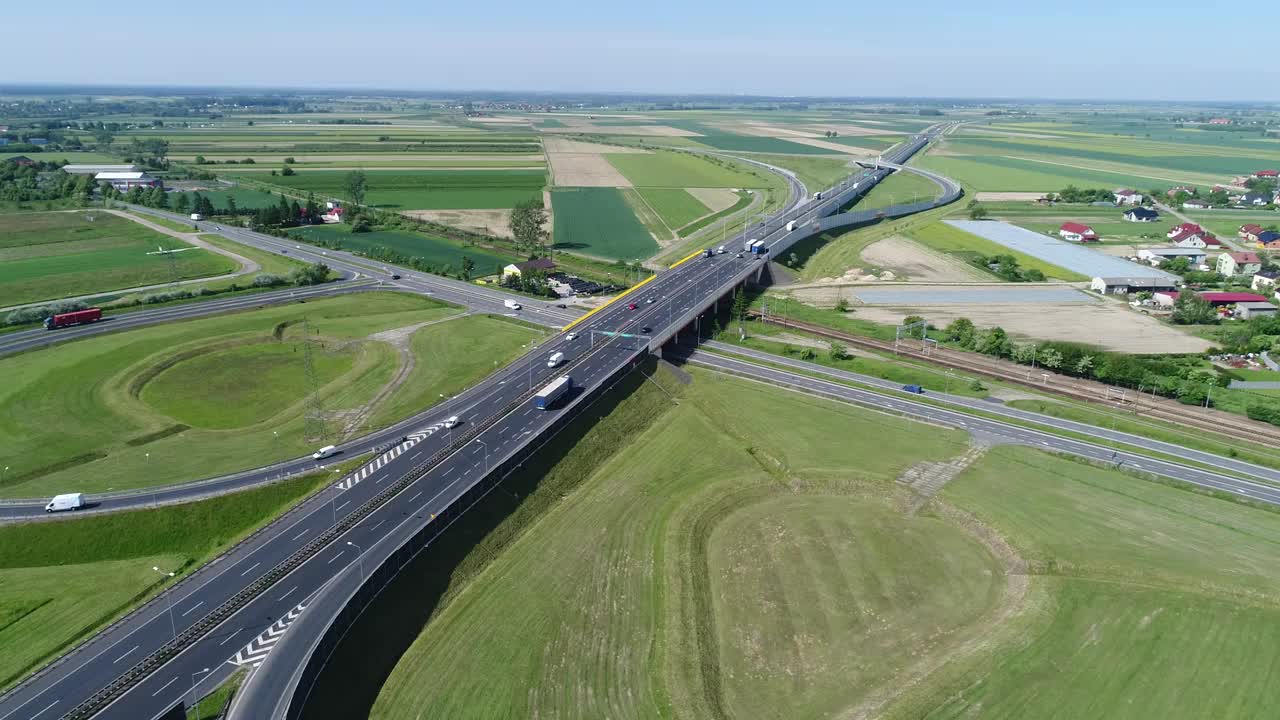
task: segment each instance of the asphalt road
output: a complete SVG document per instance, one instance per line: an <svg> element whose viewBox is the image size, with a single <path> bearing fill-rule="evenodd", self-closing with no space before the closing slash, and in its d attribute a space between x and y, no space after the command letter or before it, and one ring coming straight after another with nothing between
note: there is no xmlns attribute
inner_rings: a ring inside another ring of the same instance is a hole
<svg viewBox="0 0 1280 720"><path fill-rule="evenodd" d="M653 338L668 334L742 278L754 272L761 260L750 255L737 259L733 253L692 260L658 276L627 299L593 315L574 328L574 338L563 332L439 410L431 419L460 415L463 426L447 431L435 424L418 428L417 442L406 442L375 460L357 483L339 483L315 495L254 536L191 574L167 591L0 698L0 719L63 717L96 695L175 637L195 627L202 628L177 656L118 694L97 717L136 720L156 717L178 702L207 690L235 669L226 659L362 558L370 547L387 554L474 486L493 467L537 438L559 412L534 410L528 398L551 379L569 372L583 397L626 364L646 353ZM849 191L838 189L751 230L771 246L791 235L784 226L789 219L808 221L848 201ZM293 568L267 590L247 599L236 594L265 577L275 577L278 564ZM270 249L283 240L232 230L232 238ZM344 526L347 516L359 520L337 540L324 535L329 528ZM566 353L566 367L548 368L547 356L556 351ZM901 162L924 143L911 143L888 158ZM435 464L424 465L433 455L451 453ZM459 294L476 292L467 286L450 290ZM298 666L298 658L287 658L284 667ZM856 194L870 189L865 181ZM410 285L419 279L406 274Z"/></svg>

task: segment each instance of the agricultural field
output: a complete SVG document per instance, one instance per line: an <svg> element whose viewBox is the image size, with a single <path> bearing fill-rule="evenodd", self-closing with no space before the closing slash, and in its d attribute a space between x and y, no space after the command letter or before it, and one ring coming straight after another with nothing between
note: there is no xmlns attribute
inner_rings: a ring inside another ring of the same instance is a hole
<svg viewBox="0 0 1280 720"><path fill-rule="evenodd" d="M154 486L231 472L305 454L324 441L304 434L305 397L310 390L303 367L303 319L312 330L311 350L319 384L316 389L327 414L325 441L358 436L430 406L441 393L453 394L519 355L537 331L486 316L460 315L460 310L422 297L396 293L361 293L110 334L0 359L0 373L12 380L0 387L0 434L6 438L2 463L10 467L0 487L2 497L42 497L67 488L89 493ZM403 387L410 375L420 384Z"/></svg>
<svg viewBox="0 0 1280 720"><path fill-rule="evenodd" d="M851 165L848 157L819 157L761 154L754 154L746 157L794 172L810 193L830 187L841 180L861 170L855 165Z"/></svg>
<svg viewBox="0 0 1280 720"><path fill-rule="evenodd" d="M542 189L546 182L546 173L542 170L432 170L410 171L370 170L366 172L368 185L367 205L390 210L453 209L487 209L510 208L519 202L540 199ZM346 172L317 170L286 177L254 178L291 189L301 194L315 193L317 197L346 198L342 187Z"/></svg>
<svg viewBox="0 0 1280 720"><path fill-rule="evenodd" d="M1145 223L1134 223L1123 220L1121 208L1103 208L1086 205L1059 204L1054 206L1046 206L1030 203L1000 202L981 204L989 213L991 218L1005 221L1041 233L1057 237L1062 223L1070 221L1080 222L1088 225L1096 231L1104 244L1166 244L1168 230L1181 221L1164 213L1157 222Z"/></svg>
<svg viewBox="0 0 1280 720"><path fill-rule="evenodd" d="M0 215L0 307L212 276L233 272L240 267L235 261L150 229L137 222L100 210ZM178 251L166 254L157 249Z"/></svg>
<svg viewBox="0 0 1280 720"><path fill-rule="evenodd" d="M915 464L957 457L968 450L965 435L694 370L688 387L660 370L656 380L680 398L677 405L647 383L625 400L553 468L528 502L548 493L541 515L513 516L455 577L425 628L385 682L369 717L386 720L426 717L587 717L756 718L817 717L953 718L1101 717L1121 707L1137 718L1266 717L1280 694L1269 678L1280 608L1280 515L1022 447L1000 446L970 454L973 462L916 513L910 489L894 480ZM1230 681L1203 683L1211 672L1230 672ZM771 433L757 432L766 416Z"/></svg>
<svg viewBox="0 0 1280 720"><path fill-rule="evenodd" d="M1207 230L1227 239L1238 239L1238 232L1241 225L1248 224L1257 224L1265 228L1273 226L1280 226L1280 213L1274 213L1222 210L1224 211L1193 211L1185 213Z"/></svg>
<svg viewBox="0 0 1280 720"><path fill-rule="evenodd" d="M620 191L614 188L556 188L551 194L555 220L553 241L555 249L581 252L589 255L618 260L631 260L647 258L660 248L640 222Z"/></svg>
<svg viewBox="0 0 1280 720"><path fill-rule="evenodd" d="M1007 247L942 222L937 222L914 228L907 233L909 237L935 250L958 257L966 262L977 254L989 257L997 255L1013 255L1022 269L1039 269L1047 278L1069 281L1086 281L1090 279L1079 274L1051 264L1030 255L1013 250Z"/></svg>
<svg viewBox="0 0 1280 720"><path fill-rule="evenodd" d="M668 151L656 151L648 154L627 153L606 155L607 159L633 186L651 188L760 188L768 186L761 176L764 171L729 165L726 161L710 159L687 153Z"/></svg>
<svg viewBox="0 0 1280 720"><path fill-rule="evenodd" d="M330 481L326 472L196 503L49 523L10 524L0 528L0 688L7 687L46 660L159 590L167 579L152 570L153 566L184 574L289 507L300 498Z"/></svg>
<svg viewBox="0 0 1280 720"><path fill-rule="evenodd" d="M375 248L383 247L411 258L419 258L437 267L449 267L460 272L464 258L470 258L475 264L475 277L497 274L506 265L519 260L516 256L476 247L469 247L444 239L422 233L396 230L361 233L351 233L347 225L315 225L296 228L289 231L291 235L304 241L325 244L339 243L342 249L352 251L368 251Z"/></svg>

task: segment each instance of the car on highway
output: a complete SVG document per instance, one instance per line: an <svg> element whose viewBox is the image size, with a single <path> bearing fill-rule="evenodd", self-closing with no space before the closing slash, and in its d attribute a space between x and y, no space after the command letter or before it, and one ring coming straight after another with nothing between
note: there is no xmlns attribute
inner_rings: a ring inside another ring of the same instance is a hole
<svg viewBox="0 0 1280 720"><path fill-rule="evenodd" d="M79 493L71 493L69 494L60 494L51 499L44 509L46 513L71 510L72 511L82 509L85 505L83 494Z"/></svg>
<svg viewBox="0 0 1280 720"><path fill-rule="evenodd" d="M743 254L741 252L737 252L735 256L737 259L741 259L743 258Z"/></svg>
<svg viewBox="0 0 1280 720"><path fill-rule="evenodd" d="M313 459L318 460L327 458L337 454L338 450L336 446L332 445L327 445L318 450L312 455Z"/></svg>
<svg viewBox="0 0 1280 720"><path fill-rule="evenodd" d="M648 304L652 304L655 302L654 298L650 297L651 298L646 299L645 303Z"/></svg>
<svg viewBox="0 0 1280 720"><path fill-rule="evenodd" d="M577 333L571 332L566 335L566 341L572 341L576 339L577 337Z"/></svg>
<svg viewBox="0 0 1280 720"><path fill-rule="evenodd" d="M393 280L397 280L401 279L401 275L397 274L392 274L391 277Z"/></svg>
<svg viewBox="0 0 1280 720"><path fill-rule="evenodd" d="M922 386L915 384L910 384L902 386L902 390L908 392L916 394L924 394L925 391Z"/></svg>
<svg viewBox="0 0 1280 720"><path fill-rule="evenodd" d="M288 250L287 249L284 249L280 250L281 254L288 254Z"/></svg>
<svg viewBox="0 0 1280 720"><path fill-rule="evenodd" d="M636 310L638 306L636 303L629 303L628 305L628 309L631 310Z"/></svg>
<svg viewBox="0 0 1280 720"><path fill-rule="evenodd" d="M652 327L646 325L641 328L641 332L644 334L648 334L652 332Z"/></svg>
<svg viewBox="0 0 1280 720"><path fill-rule="evenodd" d="M564 303L557 303L556 302L555 307L561 309L566 309L567 305Z"/></svg>
<svg viewBox="0 0 1280 720"><path fill-rule="evenodd" d="M450 429L455 427L460 424L460 420L458 416L451 416L445 420L443 424L445 428Z"/></svg>

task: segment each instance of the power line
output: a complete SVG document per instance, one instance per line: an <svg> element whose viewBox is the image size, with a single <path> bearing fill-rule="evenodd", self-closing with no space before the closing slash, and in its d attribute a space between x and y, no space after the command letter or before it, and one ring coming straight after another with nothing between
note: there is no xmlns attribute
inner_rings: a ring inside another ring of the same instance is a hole
<svg viewBox="0 0 1280 720"><path fill-rule="evenodd" d="M326 414L320 394L320 381L314 365L312 342L312 328L307 317L303 316L303 363L308 394L304 419L304 438L310 441L323 441L327 439L329 431Z"/></svg>

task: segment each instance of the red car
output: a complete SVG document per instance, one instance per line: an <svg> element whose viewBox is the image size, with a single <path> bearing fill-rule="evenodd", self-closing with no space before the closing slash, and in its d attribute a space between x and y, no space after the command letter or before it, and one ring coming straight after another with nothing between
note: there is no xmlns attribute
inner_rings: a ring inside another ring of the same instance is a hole
<svg viewBox="0 0 1280 720"><path fill-rule="evenodd" d="M629 311L630 310L636 310L638 306L634 303L630 303L628 306Z"/></svg>

